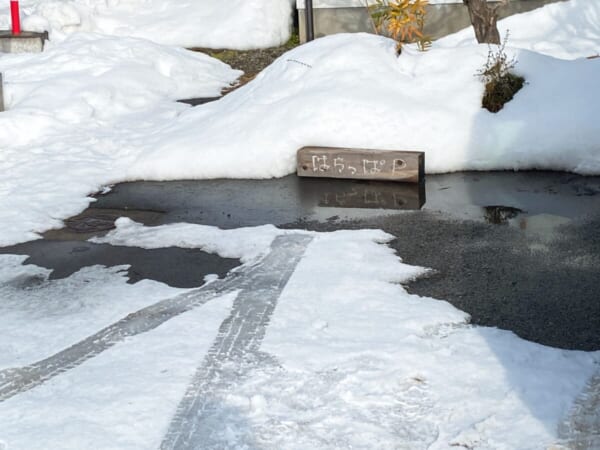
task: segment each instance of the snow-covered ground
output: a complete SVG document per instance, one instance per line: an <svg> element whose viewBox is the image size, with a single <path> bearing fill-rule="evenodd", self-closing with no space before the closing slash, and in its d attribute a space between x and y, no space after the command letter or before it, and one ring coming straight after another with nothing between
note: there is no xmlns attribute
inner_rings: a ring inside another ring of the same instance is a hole
<svg viewBox="0 0 600 450"><path fill-rule="evenodd" d="M318 234L267 227L226 231L186 223L149 229L123 218L102 242L151 248L170 246L197 248L241 259L245 263L225 290L217 293L173 289L150 280L128 285L122 268L88 267L64 280L49 280L47 269L22 265L23 257L0 255L0 449L53 448L167 448L165 434L183 432L172 417L191 417L199 410L181 408L180 398L202 384L214 388L210 405L190 435L211 448L417 448L538 449L560 441L558 426L600 363L600 354L558 350L527 342L506 331L468 326L468 316L443 301L409 295L401 284L424 274L427 269L407 266L385 245L391 236L372 230ZM541 168L600 175L600 138L596 121L600 113L600 59L585 59L600 49L598 30L599 4L593 0L572 0L509 20L519 71L529 83L497 116L479 108L483 87L474 75L486 59L487 47L470 44L467 30L436 45L423 54L409 47L396 59L392 40L363 34L331 36L288 52L249 84L217 102L194 108L174 102L179 98L216 95L241 74L212 58L143 39L118 36L152 33L182 45L171 26L175 18L204 16L203 8L224 2L193 2L123 1L23 1L28 25L51 28L54 38L42 55L0 55L7 111L0 114L0 246L30 240L88 206L88 195L106 185L126 180L232 177L268 178L293 172L296 150L305 144L425 150L428 172ZM258 301L267 296L277 305L251 334L261 347L237 348L236 337L230 354L211 351L229 339L227 328L238 316L239 298ZM118 323L105 340L80 342L134 312L180 298L190 307L173 314L144 332L124 332ZM261 271L261 264L277 251L283 260L271 264L291 276L279 288L259 290L248 279L278 284L279 271ZM256 23L266 1L230 2L247 23ZM532 18L540 25L537 34L519 34ZM240 375L216 382L214 373ZM305 237L279 249L273 243ZM274 24L264 35L281 37ZM240 28L235 15L227 15L233 28ZM250 360L233 358L248 349ZM195 30L204 40L217 35ZM208 295L194 304L193 295Z"/></svg>
<svg viewBox="0 0 600 450"><path fill-rule="evenodd" d="M407 448L541 449L559 442L558 424L569 417L571 404L600 364L600 354L558 350L527 342L504 330L468 326L468 316L445 302L408 294L401 284L426 273L426 269L406 265L384 244L393 237L375 230L310 233L269 227L224 231L201 225L180 224L148 228L122 218L113 232L99 242L150 248L176 245L222 252L247 259L235 288L146 332L123 339L87 361L53 368L61 373L32 389L23 386L17 395L6 395L2 385L22 375L0 370L0 440L10 449L35 449L40 442L51 448L143 449L160 447L168 430L179 430L172 418L193 377L210 386L212 403L207 410L182 409L200 428L191 430L192 442L204 444L197 448ZM22 367L51 356L135 310L182 292L147 281L127 286L118 268L91 267L62 280L47 281L47 272L37 267L22 267L17 257L3 256L0 326L3 331L1 369ZM266 256L276 236L306 235L312 238L279 297L269 322L239 334L264 335L258 363L246 363L256 355L222 330L238 315L234 298L256 289L260 298L271 296L271 289L243 282ZM221 337L238 342L212 362L220 374L216 383L201 369L206 353ZM249 247L248 235L256 237ZM229 370L237 375L228 381Z"/></svg>
<svg viewBox="0 0 600 450"><path fill-rule="evenodd" d="M151 142L159 131L189 106L174 102L182 98L218 96L221 90L237 79L241 73L206 55L134 38L116 38L102 35L77 33L56 45L52 44L41 54L0 54L0 70L3 74L6 112L0 113L0 245L36 238L31 232L58 226L62 219L82 211L90 201L86 197L100 186L125 179L124 174L146 145L155 146Z"/></svg>
<svg viewBox="0 0 600 450"><path fill-rule="evenodd" d="M100 33L109 35L145 38L159 43L191 47L250 49L277 46L284 43L290 38L292 21L292 0L21 0L23 15L23 29L30 31L50 31L51 40L61 40L67 35L79 31ZM0 29L9 29L10 17L7 5L0 5Z"/></svg>
<svg viewBox="0 0 600 450"><path fill-rule="evenodd" d="M103 185L129 180L233 177L262 178L282 176L295 171L295 152L304 145L315 145L424 150L428 173L464 170L529 169L565 170L583 174L600 174L600 138L596 119L600 114L600 59L581 58L600 46L597 22L600 4L590 0L573 0L506 20L525 21L529 14L542 24L563 23L565 30L578 28L570 41L548 24L532 41L513 30L515 43L527 47L527 42L543 42L547 55L515 48L508 49L519 60L516 70L526 78L528 83L502 111L494 115L479 107L484 86L475 75L485 62L488 47L464 43L454 48L444 41L425 54L408 47L398 59L394 53L394 43L386 38L363 34L330 36L295 49L282 56L252 82L217 102L193 108L173 103L176 98L217 95L221 89L240 75L215 59L143 40L77 32L51 44L42 55L0 55L0 71L4 73L7 111L0 115L0 173L0 246L35 238L35 233L60 225L60 220L81 211L90 200L86 197ZM566 54L579 59L567 60L554 57Z"/></svg>
<svg viewBox="0 0 600 450"><path fill-rule="evenodd" d="M509 45L539 53L548 55L567 60L592 56L600 54L600 6L596 0L570 0L566 2L552 3L527 13L519 14L507 18L498 22L498 29L503 38L509 31ZM451 48L458 46L470 46L476 43L473 29L469 27L459 32L437 41L436 45L446 46Z"/></svg>
<svg viewBox="0 0 600 450"><path fill-rule="evenodd" d="M294 172L296 150L307 145L408 150L420 150L426 153L426 172L433 173L466 170L514 170L537 169L562 170L585 174L600 174L600 139L596 119L600 114L600 92L596 81L600 78L600 59L567 61L524 50L510 50L519 60L516 71L524 76L528 83L500 113L492 114L480 107L484 86L475 75L486 61L487 45L455 48L436 48L424 53L409 48L397 59L393 41L378 36L345 34L331 36L297 48L284 55L259 75L256 80L215 103L187 111L175 120L152 149L143 153L131 169L129 177L158 179L238 177L278 177Z"/></svg>

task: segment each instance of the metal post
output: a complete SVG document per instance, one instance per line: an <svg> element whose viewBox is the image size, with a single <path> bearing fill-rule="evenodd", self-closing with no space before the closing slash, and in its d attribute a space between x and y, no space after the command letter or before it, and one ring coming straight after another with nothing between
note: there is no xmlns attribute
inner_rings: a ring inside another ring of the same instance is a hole
<svg viewBox="0 0 600 450"><path fill-rule="evenodd" d="M314 31L313 8L313 4L312 0L305 0L305 6L306 40L308 42L314 40Z"/></svg>
<svg viewBox="0 0 600 450"><path fill-rule="evenodd" d="M2 77L2 73L0 73L0 112L3 112L4 110L3 89L3 84Z"/></svg>
<svg viewBox="0 0 600 450"><path fill-rule="evenodd" d="M21 32L20 15L19 8L19 4L18 0L11 0L10 3L11 14L12 28L12 35L19 35Z"/></svg>

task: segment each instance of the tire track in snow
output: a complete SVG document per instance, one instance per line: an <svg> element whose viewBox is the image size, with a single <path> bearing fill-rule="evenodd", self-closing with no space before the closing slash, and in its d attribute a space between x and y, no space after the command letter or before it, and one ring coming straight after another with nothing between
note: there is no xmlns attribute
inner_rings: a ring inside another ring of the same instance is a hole
<svg viewBox="0 0 600 450"><path fill-rule="evenodd" d="M0 402L9 399L13 396L31 389L66 371L76 367L101 353L127 338L152 330L168 320L205 303L232 289L235 284L226 279L217 281L203 288L169 299L164 300L132 313L85 339L49 357L24 367L18 368L11 368L0 371ZM219 283L219 287L214 286Z"/></svg>
<svg viewBox="0 0 600 450"><path fill-rule="evenodd" d="M32 389L62 373L74 368L130 337L153 330L167 321L194 308L198 307L226 293L251 287L255 281L257 273L263 275L263 265L274 271L278 270L278 264L286 265L281 262L281 254L276 251L278 245L288 237L282 236L276 239L272 246L273 250L255 265L235 271L223 280L218 280L193 291L161 301L132 313L81 341L49 357L24 367L7 369L0 371L0 402ZM277 264L272 263L275 258Z"/></svg>
<svg viewBox="0 0 600 450"><path fill-rule="evenodd" d="M221 325L217 337L180 402L161 445L161 450L212 448L219 443L211 442L211 425L207 417L220 406L219 396L250 369L267 358L259 351L266 329L281 293L295 269L312 237L307 235L294 234L276 238L268 258L260 266L256 266L252 278L252 284L238 294L230 314Z"/></svg>
<svg viewBox="0 0 600 450"><path fill-rule="evenodd" d="M573 405L569 416L559 427L559 448L565 448L573 450L583 450L600 449L600 371L598 371L588 382L584 390L575 401Z"/></svg>

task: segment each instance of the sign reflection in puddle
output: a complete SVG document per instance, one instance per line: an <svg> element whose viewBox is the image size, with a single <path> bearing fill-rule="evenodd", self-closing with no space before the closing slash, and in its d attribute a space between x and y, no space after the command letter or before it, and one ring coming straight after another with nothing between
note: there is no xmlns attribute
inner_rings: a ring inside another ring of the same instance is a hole
<svg viewBox="0 0 600 450"><path fill-rule="evenodd" d="M420 210L426 202L425 182L414 184L391 182L374 182L339 180L303 180L300 187L303 200L314 203L318 207L370 209L407 210Z"/></svg>

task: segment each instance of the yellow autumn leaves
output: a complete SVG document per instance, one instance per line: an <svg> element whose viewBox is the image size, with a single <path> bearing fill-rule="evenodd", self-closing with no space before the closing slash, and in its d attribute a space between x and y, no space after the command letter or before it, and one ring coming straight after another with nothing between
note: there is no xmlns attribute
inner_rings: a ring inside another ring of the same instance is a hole
<svg viewBox="0 0 600 450"><path fill-rule="evenodd" d="M410 42L416 42L421 51L427 50L431 45L431 38L424 34L423 30L425 21L427 0L377 0L374 4L368 6L369 12L373 20L374 27L377 34L384 34L384 31L392 38L397 41L397 52L401 52L403 43Z"/></svg>

